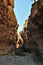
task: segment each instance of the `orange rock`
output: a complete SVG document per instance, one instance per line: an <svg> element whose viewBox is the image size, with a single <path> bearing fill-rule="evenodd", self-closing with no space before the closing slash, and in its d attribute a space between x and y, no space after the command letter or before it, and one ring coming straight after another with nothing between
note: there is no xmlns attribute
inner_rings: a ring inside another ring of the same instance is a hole
<svg viewBox="0 0 43 65"><path fill-rule="evenodd" d="M0 1L0 50L1 48L0 52L2 52L0 54L6 54L10 53L11 49L14 49L14 46L17 42L17 32L18 26L17 22L16 17L13 10L14 4L14 0L2 0L4 1ZM12 50L11 54L13 52Z"/></svg>
<svg viewBox="0 0 43 65"><path fill-rule="evenodd" d="M8 5L8 1L7 0L3 0L4 6L7 7Z"/></svg>
<svg viewBox="0 0 43 65"><path fill-rule="evenodd" d="M9 0L9 4L10 3L13 8L14 6L14 0Z"/></svg>

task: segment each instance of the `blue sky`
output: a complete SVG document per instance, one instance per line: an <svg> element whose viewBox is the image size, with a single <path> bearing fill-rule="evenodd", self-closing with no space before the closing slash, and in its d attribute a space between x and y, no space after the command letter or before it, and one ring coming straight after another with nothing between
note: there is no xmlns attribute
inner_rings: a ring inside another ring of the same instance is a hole
<svg viewBox="0 0 43 65"><path fill-rule="evenodd" d="M30 14L31 8L31 4L32 6L33 1L29 0L15 0L15 6L14 11L16 15L17 20L19 25L18 32L20 32L22 30L23 26L23 25L25 21L28 17Z"/></svg>

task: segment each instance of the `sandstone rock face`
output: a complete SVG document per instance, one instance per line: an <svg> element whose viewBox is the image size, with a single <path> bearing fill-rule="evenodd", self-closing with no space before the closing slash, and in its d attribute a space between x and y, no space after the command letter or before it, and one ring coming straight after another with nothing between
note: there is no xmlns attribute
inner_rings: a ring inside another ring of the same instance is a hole
<svg viewBox="0 0 43 65"><path fill-rule="evenodd" d="M23 39L24 43L24 47L27 52L28 49L28 52L34 52L38 58L43 59L43 0L39 0L32 5L31 13L28 20L28 23L25 22L25 24L23 29L24 30L20 32L21 36ZM27 25L27 26L26 27L26 25Z"/></svg>
<svg viewBox="0 0 43 65"><path fill-rule="evenodd" d="M28 22L30 21L30 23L29 22L27 28L28 29L27 32L28 40L30 41L30 45L31 47L30 47L34 52L35 50L36 55L41 56L39 57L43 58L43 0L38 0L40 1L35 2L32 6L30 18L29 18ZM28 33L29 30L30 33ZM30 28L29 26L30 25ZM31 46L31 45L32 45L33 46Z"/></svg>
<svg viewBox="0 0 43 65"><path fill-rule="evenodd" d="M21 36L23 40L23 47L24 51L28 51L28 42L27 31L28 20L26 20L24 25L23 28L23 29L20 33ZM21 40L21 42L22 42L22 41Z"/></svg>
<svg viewBox="0 0 43 65"><path fill-rule="evenodd" d="M14 6L14 0L0 0L0 54L7 54L12 50L10 49L14 49L14 46L17 42L17 32L18 26L17 22L16 17L13 10Z"/></svg>

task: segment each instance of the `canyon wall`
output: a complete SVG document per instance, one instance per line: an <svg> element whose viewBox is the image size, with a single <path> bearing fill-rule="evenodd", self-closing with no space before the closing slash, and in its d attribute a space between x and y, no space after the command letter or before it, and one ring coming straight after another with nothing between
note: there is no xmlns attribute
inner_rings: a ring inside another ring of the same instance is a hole
<svg viewBox="0 0 43 65"><path fill-rule="evenodd" d="M14 6L14 0L0 0L0 54L3 55L1 54L6 54L10 53L10 55L12 51L13 52L14 47L15 49L15 45L17 42L17 31L18 27L17 20L15 14L13 10Z"/></svg>
<svg viewBox="0 0 43 65"><path fill-rule="evenodd" d="M34 52L36 55L37 56L41 58L42 60L43 58L43 0L37 0L39 1L35 2L32 4L31 13L27 21L28 21L26 24L26 21L23 29L20 33L22 38L23 38L24 42L24 47L25 51L32 52ZM26 25L27 25L27 26L26 27Z"/></svg>
<svg viewBox="0 0 43 65"><path fill-rule="evenodd" d="M31 46L30 44L32 51L34 51L36 54L37 55L43 58L43 0L39 0L33 4L32 7L31 11L31 15L29 16L27 29L28 29L27 34L29 42L30 40ZM29 30L30 33L28 33ZM30 28L29 26L30 24ZM30 23L29 24L29 22L30 22Z"/></svg>

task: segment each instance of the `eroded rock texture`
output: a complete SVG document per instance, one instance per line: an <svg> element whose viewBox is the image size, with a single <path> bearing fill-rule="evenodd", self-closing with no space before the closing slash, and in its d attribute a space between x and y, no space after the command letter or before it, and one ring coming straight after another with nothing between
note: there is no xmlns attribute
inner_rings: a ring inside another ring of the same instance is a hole
<svg viewBox="0 0 43 65"><path fill-rule="evenodd" d="M43 58L43 0L40 0L36 2L32 5L31 14L28 21L28 26L27 26L27 36L28 36L28 39L30 41L30 44L29 45L31 46L30 48L31 48L33 51L35 51L36 55L40 56L40 58ZM28 33L28 30L30 33ZM29 23L29 22L31 22ZM29 26L30 25L30 26ZM30 44L31 44L31 45Z"/></svg>
<svg viewBox="0 0 43 65"><path fill-rule="evenodd" d="M20 32L21 35L24 41L24 47L25 51L32 52L34 52L39 59L43 59L43 0L38 0L36 3L35 1L33 5L32 3L31 14L30 14L27 24L25 21L25 25L23 31ZM27 25L27 26L26 27L26 25Z"/></svg>
<svg viewBox="0 0 43 65"><path fill-rule="evenodd" d="M7 53L11 52L12 49L14 49L14 46L17 42L17 32L18 26L15 14L13 10L14 6L14 0L0 0L0 54L9 54Z"/></svg>

